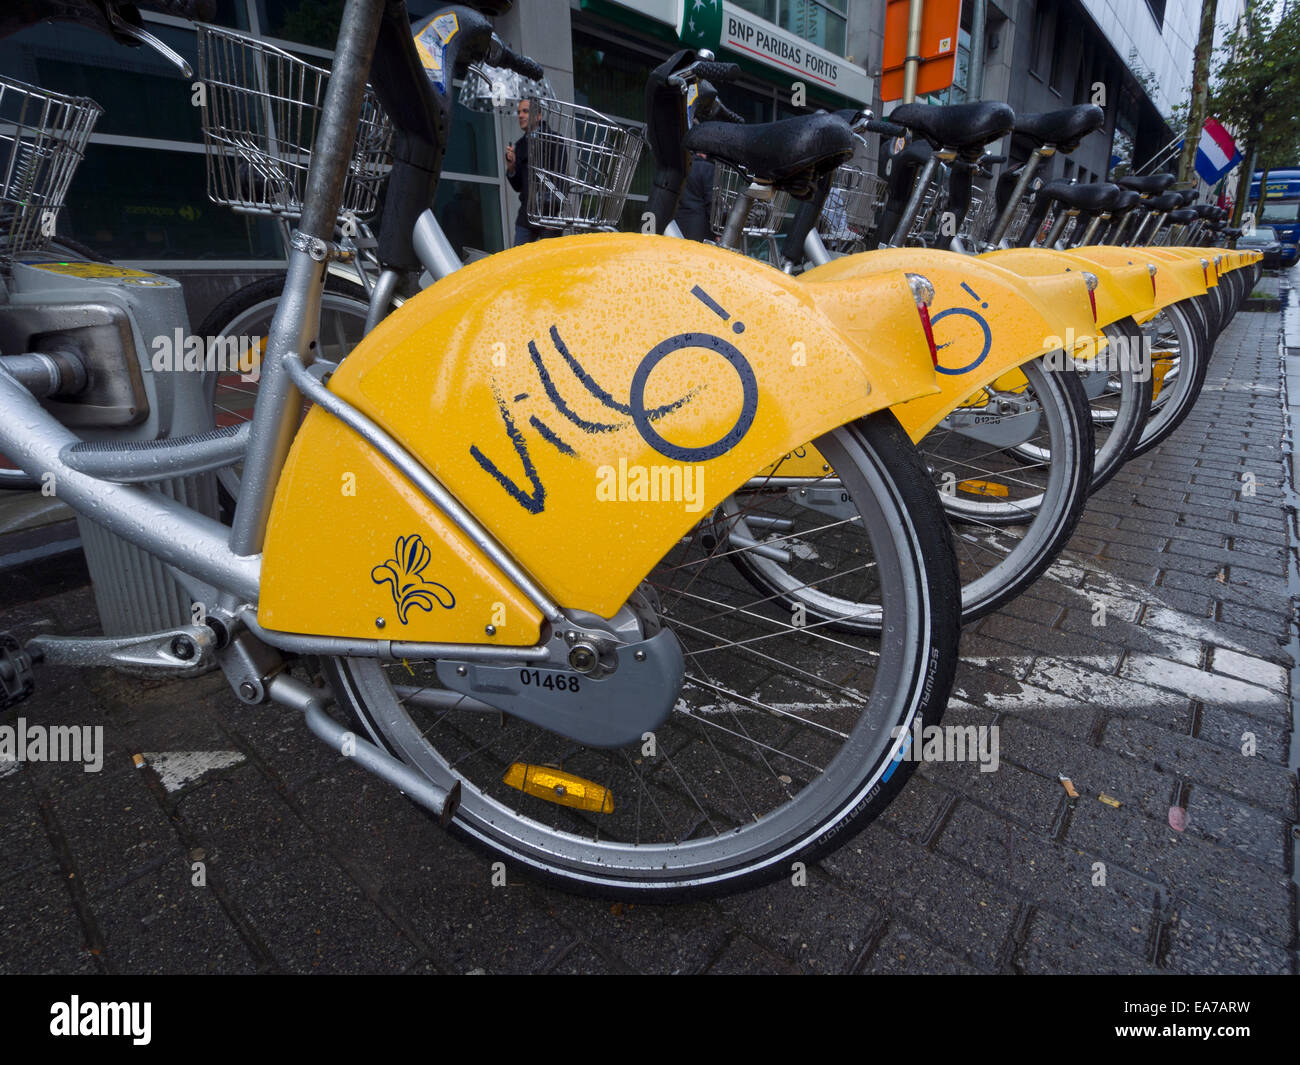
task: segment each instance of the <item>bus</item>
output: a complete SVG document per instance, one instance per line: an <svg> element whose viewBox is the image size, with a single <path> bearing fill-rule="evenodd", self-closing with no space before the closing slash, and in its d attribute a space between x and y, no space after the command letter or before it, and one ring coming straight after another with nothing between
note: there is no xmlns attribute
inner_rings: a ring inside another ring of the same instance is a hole
<svg viewBox="0 0 1300 1065"><path fill-rule="evenodd" d="M1257 226L1272 226L1282 244L1281 263L1284 268L1294 265L1300 253L1300 167L1269 170L1263 204L1259 205L1259 187L1263 172L1257 171L1253 177L1247 208L1255 211Z"/></svg>

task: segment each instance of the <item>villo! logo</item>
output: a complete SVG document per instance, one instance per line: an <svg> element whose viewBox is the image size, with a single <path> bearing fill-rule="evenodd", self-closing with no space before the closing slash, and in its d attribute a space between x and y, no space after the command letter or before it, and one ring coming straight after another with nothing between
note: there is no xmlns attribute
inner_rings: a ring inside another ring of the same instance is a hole
<svg viewBox="0 0 1300 1065"><path fill-rule="evenodd" d="M68 1002L54 1002L51 1007L50 1033L54 1036L130 1036L134 1045L148 1045L151 1040L151 1003L103 1002L82 1002L75 994Z"/></svg>

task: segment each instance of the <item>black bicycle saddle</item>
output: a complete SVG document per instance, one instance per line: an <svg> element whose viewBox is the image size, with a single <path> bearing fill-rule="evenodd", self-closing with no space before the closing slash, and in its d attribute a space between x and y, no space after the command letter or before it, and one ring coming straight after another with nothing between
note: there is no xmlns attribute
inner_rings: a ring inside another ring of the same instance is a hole
<svg viewBox="0 0 1300 1065"><path fill-rule="evenodd" d="M1120 178L1118 184L1122 187L1134 190L1144 195L1154 195L1162 193L1177 180L1173 174L1163 173L1143 177L1131 176Z"/></svg>
<svg viewBox="0 0 1300 1065"><path fill-rule="evenodd" d="M1071 208L1089 212L1109 211L1122 192L1116 185L1106 183L1074 184L1061 180L1046 183L1038 195L1056 200Z"/></svg>
<svg viewBox="0 0 1300 1065"><path fill-rule="evenodd" d="M949 105L906 104L894 109L888 120L911 130L926 139L934 148L955 148L964 155L980 155L985 145L999 139L1012 131L1015 123L1015 114L1007 104L993 101L984 101L965 104Z"/></svg>
<svg viewBox="0 0 1300 1065"><path fill-rule="evenodd" d="M1054 145L1061 151L1068 154L1076 149L1084 136L1102 127L1105 121L1103 109L1091 103L1042 113L1016 114L1014 122L1015 134L1027 136L1039 145Z"/></svg>
<svg viewBox="0 0 1300 1065"><path fill-rule="evenodd" d="M821 112L768 123L742 126L723 122L702 122L689 130L683 141L684 148L727 162L800 199L810 197L817 179L850 159L853 154L853 135L848 123L836 115Z"/></svg>

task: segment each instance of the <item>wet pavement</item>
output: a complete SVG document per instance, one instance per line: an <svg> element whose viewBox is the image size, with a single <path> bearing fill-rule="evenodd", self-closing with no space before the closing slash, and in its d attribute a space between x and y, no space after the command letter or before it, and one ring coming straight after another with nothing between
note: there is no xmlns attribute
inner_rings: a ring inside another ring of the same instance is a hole
<svg viewBox="0 0 1300 1065"><path fill-rule="evenodd" d="M0 972L1072 972L1295 973L1297 966L1295 859L1297 808L1292 687L1296 574L1292 409L1300 409L1300 310L1288 291L1283 313L1241 312L1220 339L1199 406L1163 446L1131 463L1092 499L1067 552L1029 592L964 633L962 665L945 723L999 726L999 769L983 774L973 762L926 762L878 821L806 875L719 901L660 908L579 898L515 878L494 887L491 860L461 846L401 795L320 744L287 709L241 706L218 674L185 683L136 680L93 669L40 673L38 693L0 724L104 725L103 768L95 774L67 762L0 765ZM94 604L78 557L64 555L0 573L0 627L24 638L43 631L96 632Z"/></svg>

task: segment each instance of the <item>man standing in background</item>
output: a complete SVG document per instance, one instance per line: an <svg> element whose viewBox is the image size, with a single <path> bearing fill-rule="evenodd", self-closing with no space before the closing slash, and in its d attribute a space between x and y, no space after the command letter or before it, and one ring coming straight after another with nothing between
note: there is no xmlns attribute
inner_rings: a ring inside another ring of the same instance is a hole
<svg viewBox="0 0 1300 1065"><path fill-rule="evenodd" d="M520 198L520 206L516 218L513 247L531 242L540 238L560 235L559 231L531 225L528 218L529 196L529 170L528 131L541 119L535 99L521 99L516 107L519 126L523 133L513 146L507 146L505 153L506 173L507 179Z"/></svg>

